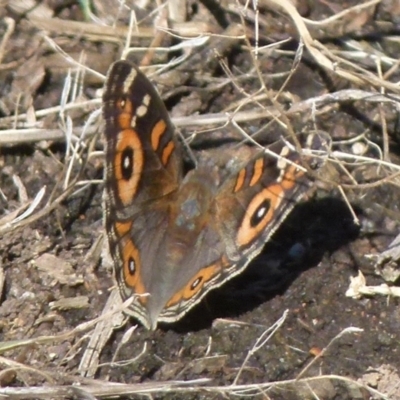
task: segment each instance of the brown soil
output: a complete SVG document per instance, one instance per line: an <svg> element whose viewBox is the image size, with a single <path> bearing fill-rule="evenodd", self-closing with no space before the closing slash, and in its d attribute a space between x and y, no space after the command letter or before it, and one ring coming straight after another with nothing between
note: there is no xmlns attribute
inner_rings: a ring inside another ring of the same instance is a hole
<svg viewBox="0 0 400 400"><path fill-rule="evenodd" d="M298 31L284 2L279 10L270 2L258 0L259 14L250 5L239 7L239 2L187 1L188 12L183 23L172 23L176 35L162 34L153 27L166 23L167 7L152 14L156 1L141 9L128 2L119 10L117 1L96 0L91 3L98 20L91 21L78 1L43 1L26 10L17 0L0 5L0 136L0 259L2 290L0 310L1 358L0 395L13 399L32 398L124 398L148 396L159 399L269 398L274 399L400 399L400 312L398 296L373 295L356 299L345 296L352 278L362 271L369 286L384 285L383 268L377 268L376 256L386 250L399 231L397 178L399 149L398 134L398 46L400 9L397 2L385 1L363 8L358 1L315 2L297 1L298 14L318 22L356 6L352 11L322 24L306 24L311 35L322 47L315 46L336 68L330 68L308 48L297 65L294 60L305 31ZM145 54L149 65L165 64L185 54L179 49L172 53L148 50L152 40L155 47L170 47L205 32L214 33L210 41L186 52L187 58L155 78L163 98L197 157L214 157L224 151L228 154L243 137L232 124L224 126L226 115L238 109L239 126L263 145L270 142L289 126L296 132L318 129L328 132L335 143L333 149L349 156L356 154L369 158L369 162L339 158L328 163L312 194L297 206L259 256L242 274L211 293L178 323L148 331L139 325L125 341L128 330L136 324L132 318L116 329L101 351L100 364L94 376L81 377L79 365L92 334L93 325L76 333L73 329L101 315L113 284L112 273L92 250L102 231L102 154L101 117L89 118L101 105L98 92L104 81L99 74L79 71L72 59L102 74L122 54L131 7L140 25L130 44L145 49L129 57L139 63ZM69 67L77 92L66 97L65 104L80 104L77 108L60 107ZM285 112L279 122L265 115L246 121L239 116L279 108ZM46 193L30 216L16 220L44 187ZM335 183L341 183L360 223L356 222ZM254 61L255 33L254 16L259 15L258 60ZM370 95L358 102L352 90L361 90ZM270 338L270 328L285 314L285 319ZM57 305L62 298L78 301L78 305ZM386 102L373 101L385 86ZM64 140L71 123L72 135L71 147ZM88 117L90 121L83 141L78 141ZM267 89L261 91L255 64ZM206 120L214 113L220 118L215 125ZM240 39L245 25L247 40ZM386 163L380 166L381 150ZM109 381L127 384L114 387ZM282 89L276 101L270 100Z"/></svg>

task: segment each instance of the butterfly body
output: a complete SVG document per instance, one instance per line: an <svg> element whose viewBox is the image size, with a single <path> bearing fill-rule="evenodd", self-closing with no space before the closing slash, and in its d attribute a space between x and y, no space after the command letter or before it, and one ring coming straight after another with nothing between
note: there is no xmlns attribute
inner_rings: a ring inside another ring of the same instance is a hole
<svg viewBox="0 0 400 400"><path fill-rule="evenodd" d="M310 180L300 166L300 154L281 141L270 147L276 157L261 151L222 180L215 165L201 164L184 176L179 144L165 107L151 83L134 65L127 61L117 61L110 69L103 97L106 141L105 204L105 226L116 277L122 298L139 295L127 311L147 327L154 329L158 322L173 322L179 319L204 297L206 293L241 272L260 251L262 247L310 185ZM300 140L309 148L321 147L318 137L304 138Z"/></svg>

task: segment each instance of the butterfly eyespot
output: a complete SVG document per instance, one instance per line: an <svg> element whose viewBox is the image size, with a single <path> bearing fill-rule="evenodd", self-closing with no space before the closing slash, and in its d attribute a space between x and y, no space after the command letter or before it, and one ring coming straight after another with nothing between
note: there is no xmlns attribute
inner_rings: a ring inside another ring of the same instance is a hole
<svg viewBox="0 0 400 400"><path fill-rule="evenodd" d="M142 281L141 276L141 264L139 252L137 248L133 242L129 239L125 237L121 241L119 246L120 252L120 256L123 261L123 270L121 271L121 275L123 286L129 288L133 289L135 293L145 293L145 288Z"/></svg>
<svg viewBox="0 0 400 400"><path fill-rule="evenodd" d="M190 286L191 290L195 290L199 284L200 284L203 279L202 277L198 277Z"/></svg>
<svg viewBox="0 0 400 400"><path fill-rule="evenodd" d="M121 175L124 180L128 180L131 178L133 169L133 160L134 154L133 149L129 146L122 151L121 160L122 160L120 168L121 168Z"/></svg>
<svg viewBox="0 0 400 400"><path fill-rule="evenodd" d="M257 208L251 217L250 221L250 225L253 227L257 226L263 219L268 212L270 208L271 203L269 199L264 199L260 205Z"/></svg>

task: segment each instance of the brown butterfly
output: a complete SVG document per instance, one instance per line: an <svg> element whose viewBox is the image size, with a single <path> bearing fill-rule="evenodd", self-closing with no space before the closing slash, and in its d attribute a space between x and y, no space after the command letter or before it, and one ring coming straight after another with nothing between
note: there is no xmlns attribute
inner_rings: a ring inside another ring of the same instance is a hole
<svg viewBox="0 0 400 400"><path fill-rule="evenodd" d="M105 192L105 226L117 281L123 299L139 295L127 311L148 328L155 329L158 322L173 322L179 319L204 297L206 293L240 273L261 250L263 246L298 201L309 189L311 181L300 164L304 158L317 167L321 165L312 156L302 157L288 141L281 140L269 148L276 156L262 151L221 182L216 178L215 167L201 164L184 176L180 147L167 111L156 90L143 73L128 61L118 61L111 66L105 86L103 98L106 144ZM319 135L299 135L302 146L314 149L322 147Z"/></svg>

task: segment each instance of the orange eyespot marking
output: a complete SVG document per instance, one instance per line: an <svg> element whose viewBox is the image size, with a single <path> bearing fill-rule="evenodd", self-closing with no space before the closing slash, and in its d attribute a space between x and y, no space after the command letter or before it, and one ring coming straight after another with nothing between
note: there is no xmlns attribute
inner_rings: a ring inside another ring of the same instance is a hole
<svg viewBox="0 0 400 400"><path fill-rule="evenodd" d="M234 193L238 192L243 186L245 179L246 173L246 169L244 168L240 170L237 177L236 182L234 189Z"/></svg>
<svg viewBox="0 0 400 400"><path fill-rule="evenodd" d="M153 150L155 151L158 149L160 142L162 136L166 131L167 126L165 121L161 118L155 125L152 130L151 135L151 142Z"/></svg>
<svg viewBox="0 0 400 400"><path fill-rule="evenodd" d="M129 129L131 125L131 121L133 112L133 106L131 101L127 99L123 98L122 98L117 101L117 106L120 110L121 111L119 115L118 116L118 125L120 129L120 130Z"/></svg>
<svg viewBox="0 0 400 400"><path fill-rule="evenodd" d="M116 148L116 153L114 161L114 170L116 181L117 179L118 196L122 203L126 206L132 201L136 194L144 164L144 158L142 146L140 140L136 131L130 128L124 130L119 133Z"/></svg>
<svg viewBox="0 0 400 400"><path fill-rule="evenodd" d="M238 231L237 238L236 239L238 246L246 246L254 240L273 218L274 212L280 205L284 195L284 188L280 185L273 185L267 188L266 188L253 197L246 211L245 215Z"/></svg>
<svg viewBox="0 0 400 400"><path fill-rule="evenodd" d="M115 222L114 227L118 237L122 237L126 235L131 229L133 224L130 220L129 222Z"/></svg>
<svg viewBox="0 0 400 400"><path fill-rule="evenodd" d="M173 306L178 303L182 300L187 300L191 298L197 294L206 283L217 276L221 271L224 265L223 260L221 260L213 264L201 269L187 284L187 285L173 295L167 303L166 308Z"/></svg>
<svg viewBox="0 0 400 400"><path fill-rule="evenodd" d="M138 250L131 240L125 240L122 247L123 273L125 284L133 290L135 294L145 294L145 289L141 279L141 265L139 252Z"/></svg>
<svg viewBox="0 0 400 400"><path fill-rule="evenodd" d="M163 165L165 166L167 165L171 155L172 154L174 149L175 149L175 145L173 141L171 140L165 147L163 150L161 160Z"/></svg>
<svg viewBox="0 0 400 400"><path fill-rule="evenodd" d="M263 173L264 161L263 157L256 160L256 161L254 164L254 168L252 177L250 181L249 186L251 187L257 183L260 179Z"/></svg>
<svg viewBox="0 0 400 400"><path fill-rule="evenodd" d="M305 174L294 165L289 165L279 183L270 186L264 189L253 197L246 211L245 215L238 231L236 242L238 246L246 246L254 240L266 227L272 220L274 213L281 205L286 193L293 189L298 182L298 178Z"/></svg>

